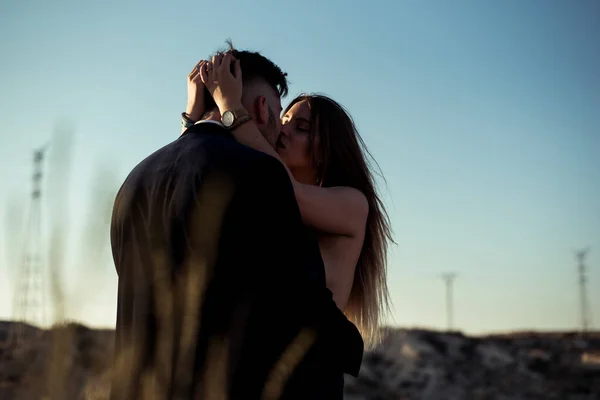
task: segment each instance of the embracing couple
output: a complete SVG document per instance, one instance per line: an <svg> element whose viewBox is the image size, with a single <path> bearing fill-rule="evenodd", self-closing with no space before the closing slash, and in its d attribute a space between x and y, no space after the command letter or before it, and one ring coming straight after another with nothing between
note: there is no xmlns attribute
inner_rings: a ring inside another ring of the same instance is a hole
<svg viewBox="0 0 600 400"><path fill-rule="evenodd" d="M197 64L188 77L188 107L182 115L183 132L178 139L153 153L134 168L120 189L114 205L111 230L113 256L119 278L115 355L111 400L148 399L342 399L344 374L358 375L364 347L376 342L380 317L388 305L385 264L387 244L391 240L386 213L376 191L363 143L350 116L340 104L322 95L300 95L282 111L281 100L288 92L287 75L274 63L257 52L235 50L230 44L229 49Z"/></svg>

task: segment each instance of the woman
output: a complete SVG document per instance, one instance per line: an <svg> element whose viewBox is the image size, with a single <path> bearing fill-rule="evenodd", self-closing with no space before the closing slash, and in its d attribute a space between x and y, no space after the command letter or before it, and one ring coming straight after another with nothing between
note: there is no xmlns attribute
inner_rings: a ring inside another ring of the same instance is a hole
<svg viewBox="0 0 600 400"><path fill-rule="evenodd" d="M380 317L389 308L389 297L386 280L386 260L387 246L391 238L388 217L375 189L374 179L363 153L368 154L351 118L341 105L324 95L301 95L293 100L284 111L282 119L282 130L275 149L263 138L253 121L245 123L232 132L236 140L243 144L269 154L282 162L289 174L304 223L316 231L325 268L327 284L337 305L359 329L367 346L377 343ZM201 98L205 87L209 90L221 113L227 110L243 108L241 104L242 82L241 70L231 54L214 56L211 62L201 61L188 77L188 106L186 112L190 119L198 120L204 111ZM235 62L235 73L231 73L230 64Z"/></svg>

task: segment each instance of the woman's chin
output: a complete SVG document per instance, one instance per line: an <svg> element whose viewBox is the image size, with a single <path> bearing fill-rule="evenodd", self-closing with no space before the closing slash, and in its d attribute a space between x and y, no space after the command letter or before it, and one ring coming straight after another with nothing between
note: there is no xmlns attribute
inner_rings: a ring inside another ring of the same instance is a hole
<svg viewBox="0 0 600 400"><path fill-rule="evenodd" d="M284 149L278 148L280 149L276 149L276 151L278 154L283 163L289 168L290 167L290 163L288 161L287 156L286 158Z"/></svg>

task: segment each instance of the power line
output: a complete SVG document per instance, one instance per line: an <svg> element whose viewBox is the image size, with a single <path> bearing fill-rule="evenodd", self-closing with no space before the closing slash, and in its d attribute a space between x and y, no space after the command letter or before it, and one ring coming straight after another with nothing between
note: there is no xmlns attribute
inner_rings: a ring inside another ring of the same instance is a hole
<svg viewBox="0 0 600 400"><path fill-rule="evenodd" d="M447 325L447 331L453 331L453 284L454 280L458 275L454 273L447 273L442 275L442 279L444 280L446 289L446 303Z"/></svg>

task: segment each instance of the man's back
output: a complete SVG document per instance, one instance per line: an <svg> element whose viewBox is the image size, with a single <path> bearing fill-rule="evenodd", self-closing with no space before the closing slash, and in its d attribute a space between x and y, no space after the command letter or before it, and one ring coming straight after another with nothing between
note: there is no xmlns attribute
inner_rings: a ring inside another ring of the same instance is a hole
<svg viewBox="0 0 600 400"><path fill-rule="evenodd" d="M182 137L151 155L132 171L118 194L114 209L111 236L119 283L115 376L112 399L175 398L210 398L209 394L228 391L231 398L259 398L266 383L273 374L274 366L291 343L306 332L317 332L311 337L319 339L325 319L336 319L327 301L327 290L316 296L309 290L325 287L324 273L318 247L302 227L299 214L284 169L272 158L238 144L218 124L204 123L192 128ZM337 325L344 324L338 315Z"/></svg>

